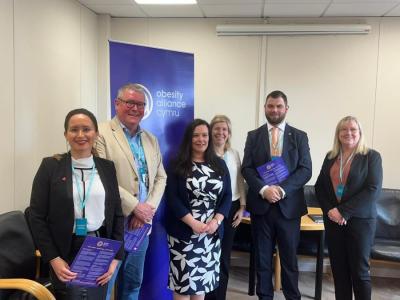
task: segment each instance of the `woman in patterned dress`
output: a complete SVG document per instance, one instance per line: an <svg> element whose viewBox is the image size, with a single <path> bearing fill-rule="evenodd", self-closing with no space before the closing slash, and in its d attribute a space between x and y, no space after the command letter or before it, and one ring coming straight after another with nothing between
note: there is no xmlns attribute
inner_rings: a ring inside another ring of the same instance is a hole
<svg viewBox="0 0 400 300"><path fill-rule="evenodd" d="M169 287L174 293L174 299L179 300L183 299L200 300L204 299L205 294L215 289L219 283L221 244L223 233L222 221L228 216L231 204L231 186L229 172L224 161L216 156L211 144L209 146L210 129L209 125L205 120L195 119L186 129L178 155L168 175L166 193L167 191L167 228L170 257Z"/></svg>

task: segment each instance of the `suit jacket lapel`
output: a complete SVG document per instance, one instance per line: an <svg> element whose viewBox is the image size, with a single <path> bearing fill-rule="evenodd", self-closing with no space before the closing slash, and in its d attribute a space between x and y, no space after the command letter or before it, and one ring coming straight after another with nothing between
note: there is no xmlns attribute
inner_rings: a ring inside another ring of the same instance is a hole
<svg viewBox="0 0 400 300"><path fill-rule="evenodd" d="M113 133L116 140L120 146L122 150L128 159L129 162L132 168L137 175L138 173L135 162L134 161L134 157L128 141L122 128L117 118L115 116L111 124Z"/></svg>
<svg viewBox="0 0 400 300"><path fill-rule="evenodd" d="M281 155L286 164L289 162L289 153L292 149L296 147L296 146L293 139L293 134L291 126L290 126L286 124L284 134L283 140L282 153Z"/></svg>
<svg viewBox="0 0 400 300"><path fill-rule="evenodd" d="M256 147L260 149L260 151L259 156L263 158L262 161L265 163L269 161L271 161L271 157L270 146L268 128L266 124L260 128L261 131L260 136L261 138L259 142L260 142L260 147Z"/></svg>
<svg viewBox="0 0 400 300"><path fill-rule="evenodd" d="M72 170L72 165L71 156L69 152L64 159L63 157L63 164L64 164L63 168L65 173L67 194L68 199L72 201L69 202L73 204L73 184L72 175L73 177Z"/></svg>

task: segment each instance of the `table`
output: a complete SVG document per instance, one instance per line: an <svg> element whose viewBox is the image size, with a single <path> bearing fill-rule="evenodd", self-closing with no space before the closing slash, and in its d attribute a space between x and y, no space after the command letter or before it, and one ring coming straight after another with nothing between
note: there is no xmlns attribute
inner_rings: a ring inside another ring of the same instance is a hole
<svg viewBox="0 0 400 300"><path fill-rule="evenodd" d="M324 224L322 223L315 223L308 215L304 215L301 219L300 231L315 231L319 232L317 256L316 261L315 295L315 299L320 300L322 292L322 276L323 268L324 246L324 237L325 239ZM250 254L249 277L248 295L254 295L255 293L256 272L255 267L255 255L253 247L251 246ZM275 257L275 286L274 284L275 290L280 290L281 286L281 272L279 254L279 250L277 249ZM317 207L308 207L308 214L322 214L322 210ZM251 218L242 218L242 223L251 224Z"/></svg>

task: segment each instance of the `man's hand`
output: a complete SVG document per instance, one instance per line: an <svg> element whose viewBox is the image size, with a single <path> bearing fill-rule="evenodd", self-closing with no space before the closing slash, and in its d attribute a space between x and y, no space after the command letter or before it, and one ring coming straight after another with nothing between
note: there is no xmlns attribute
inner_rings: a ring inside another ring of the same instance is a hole
<svg viewBox="0 0 400 300"><path fill-rule="evenodd" d="M144 202L145 203L138 203L136 207L134 208L133 212L134 216L144 223L147 223L151 221L154 216L155 212L156 211L154 207L149 204Z"/></svg>
<svg viewBox="0 0 400 300"><path fill-rule="evenodd" d="M332 209L328 211L328 216L330 220L338 224L339 225L346 225L347 223L346 221L340 213L338 209L336 208L332 208Z"/></svg>
<svg viewBox="0 0 400 300"><path fill-rule="evenodd" d="M134 215L132 215L129 221L129 224L128 229L131 230L137 229L142 227L145 223L146 222L143 222L138 218Z"/></svg>
<svg viewBox="0 0 400 300"><path fill-rule="evenodd" d="M263 198L267 200L267 201L271 203L275 203L281 199L281 192L278 186L271 185L263 191Z"/></svg>
<svg viewBox="0 0 400 300"><path fill-rule="evenodd" d="M77 277L77 273L71 272L70 269L69 265L63 259L59 257L55 258L50 261L51 266L59 280L62 282L67 282L72 280L76 278Z"/></svg>

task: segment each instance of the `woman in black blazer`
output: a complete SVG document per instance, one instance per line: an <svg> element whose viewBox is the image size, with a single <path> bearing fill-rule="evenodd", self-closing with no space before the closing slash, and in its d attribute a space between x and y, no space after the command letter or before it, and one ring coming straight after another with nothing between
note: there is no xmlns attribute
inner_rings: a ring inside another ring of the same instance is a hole
<svg viewBox="0 0 400 300"><path fill-rule="evenodd" d="M334 281L336 300L351 300L353 291L356 299L363 300L371 299L371 287L369 269L369 256L375 233L376 219L376 201L380 194L382 183L382 163L380 154L376 151L366 147L361 126L356 117L348 116L340 120L336 128L333 148L327 155L323 163L319 176L315 185L316 194L324 214L324 221L331 265Z"/></svg>
<svg viewBox="0 0 400 300"><path fill-rule="evenodd" d="M30 223L33 235L44 262L49 262L51 279L57 299L79 299L86 294L85 299L105 299L107 285L118 263L123 256L123 246L119 252L106 273L97 278L98 288L82 288L65 284L78 276L69 267L87 235L98 236L123 241L123 218L114 164L110 161L92 155L93 145L98 134L98 128L95 116L85 109L75 109L67 114L64 125L65 131L64 135L70 147L71 151L65 154L44 158L35 177L32 188L30 207Z"/></svg>
<svg viewBox="0 0 400 300"><path fill-rule="evenodd" d="M210 142L210 128L207 122L197 118L187 127L176 159L168 175L166 191L167 195L167 207L166 224L170 254L169 288L174 291L174 300L193 299L199 300L204 299L205 293L212 291L218 286L219 280L221 247L221 241L223 234L223 220L228 216L232 201L231 186L229 172L224 161L217 157Z"/></svg>

